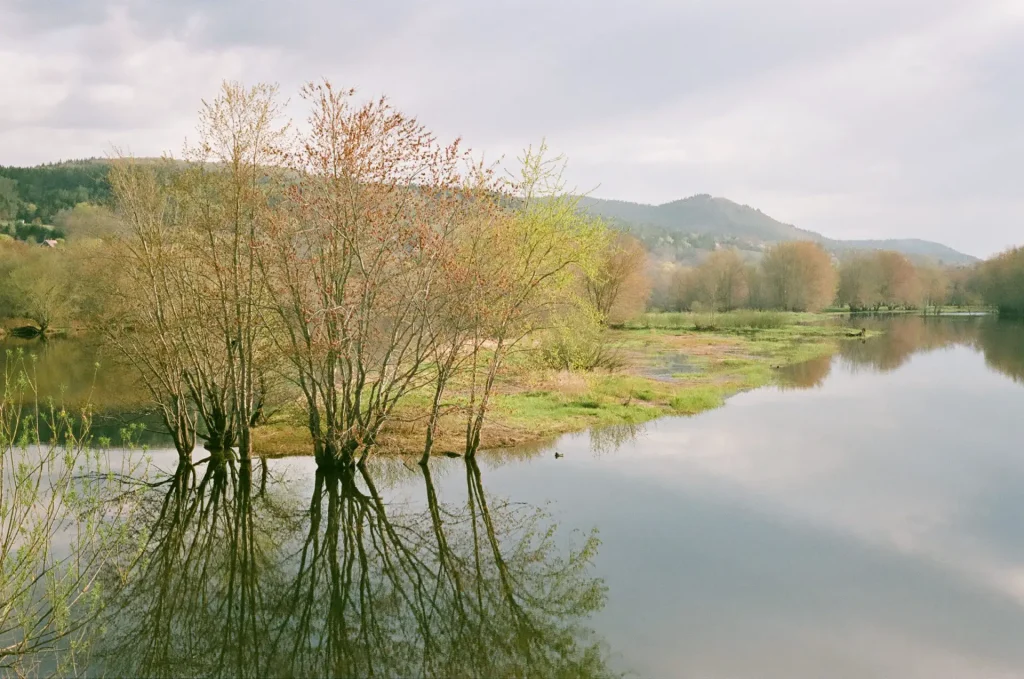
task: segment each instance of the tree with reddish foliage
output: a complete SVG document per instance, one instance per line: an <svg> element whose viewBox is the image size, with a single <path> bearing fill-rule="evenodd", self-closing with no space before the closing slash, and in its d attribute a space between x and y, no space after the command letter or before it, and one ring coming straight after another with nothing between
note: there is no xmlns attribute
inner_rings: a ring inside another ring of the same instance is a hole
<svg viewBox="0 0 1024 679"><path fill-rule="evenodd" d="M855 312L878 308L882 304L881 291L881 272L878 259L875 253L857 253L843 260L839 268L839 282L837 296L837 302L841 305L849 306L850 310Z"/></svg>
<svg viewBox="0 0 1024 679"><path fill-rule="evenodd" d="M478 211L491 209L486 187L468 177L469 157L457 141L443 146L419 122L394 109L385 99L356 105L352 90L336 90L327 82L307 86L302 94L312 107L308 129L287 161L295 180L260 246L262 269L272 292L273 308L281 327L277 341L291 363L304 398L316 456L321 463L348 465L365 458L403 395L429 383L428 362L440 360L442 372L452 356L438 354L438 342L460 336L460 329L444 327L444 319L466 317L453 298L466 288L469 274L463 270L456 236Z"/></svg>
<svg viewBox="0 0 1024 679"><path fill-rule="evenodd" d="M917 267L918 278L921 286L921 299L926 311L931 307L937 310L948 303L950 288L950 276L947 268L935 265L926 265Z"/></svg>
<svg viewBox="0 0 1024 679"><path fill-rule="evenodd" d="M922 286L915 266L907 257L899 253L890 251L881 251L876 254L878 264L879 286L879 292L881 303L890 308L915 308L921 305L922 297Z"/></svg>
<svg viewBox="0 0 1024 679"><path fill-rule="evenodd" d="M749 298L749 292L746 266L736 250L731 248L713 251L694 272L695 299L713 311L729 311L745 305Z"/></svg>
<svg viewBox="0 0 1024 679"><path fill-rule="evenodd" d="M829 255L819 244L807 241L779 243L767 251L762 264L764 291L772 307L792 311L819 311L833 302L837 284L837 273Z"/></svg>

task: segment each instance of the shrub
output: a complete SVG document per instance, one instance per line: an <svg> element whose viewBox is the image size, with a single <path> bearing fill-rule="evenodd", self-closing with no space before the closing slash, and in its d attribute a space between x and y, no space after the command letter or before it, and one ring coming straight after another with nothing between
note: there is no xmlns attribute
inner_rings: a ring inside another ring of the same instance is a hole
<svg viewBox="0 0 1024 679"><path fill-rule="evenodd" d="M590 371L598 369L614 370L621 367L622 361L615 348L608 343L607 334L601 326L598 316L585 307L571 310L560 318L556 325L542 334L539 355L544 366L552 369L572 371Z"/></svg>

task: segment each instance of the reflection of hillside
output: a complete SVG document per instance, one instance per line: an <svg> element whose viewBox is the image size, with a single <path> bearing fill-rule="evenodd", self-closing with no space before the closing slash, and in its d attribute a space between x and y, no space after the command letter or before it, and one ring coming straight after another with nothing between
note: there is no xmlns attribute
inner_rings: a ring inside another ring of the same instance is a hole
<svg viewBox="0 0 1024 679"><path fill-rule="evenodd" d="M986 323L982 326L978 335L978 345L983 352L988 366L1018 382L1024 382L1024 324L1016 321L1003 321Z"/></svg>
<svg viewBox="0 0 1024 679"><path fill-rule="evenodd" d="M8 338L0 342L0 370L6 364L8 351L22 353L36 382L43 401L51 399L76 408L89 403L100 409L123 409L137 406L144 401L146 396L138 380L130 369L116 363L97 346L84 341L53 339L46 341Z"/></svg>
<svg viewBox="0 0 1024 679"><path fill-rule="evenodd" d="M107 640L104 669L117 676L254 676L513 677L542 676L591 677L610 675L601 646L580 623L604 605L605 586L588 574L598 543L593 535L568 550L547 513L529 506L487 497L478 465L471 461L443 464L449 473L461 471L465 479L464 503L442 503L429 469L421 472L422 504L388 505L367 470L318 471L308 508L273 497L281 490L273 481L264 493L251 488L250 472L229 462L210 465L201 474L186 466L137 515L144 557L126 566L129 585L118 599Z"/></svg>
<svg viewBox="0 0 1024 679"><path fill-rule="evenodd" d="M148 396L133 370L115 361L96 344L77 339L25 340L6 338L0 341L0 372L10 360L23 364L38 388L40 403L52 402L76 412L88 406L93 410L92 432L95 437L106 437L118 442L121 430L126 424L138 422L147 430L137 434L139 443L158 445L167 439L163 434L163 426L158 417L146 415ZM42 435L47 438L49 432L44 428Z"/></svg>

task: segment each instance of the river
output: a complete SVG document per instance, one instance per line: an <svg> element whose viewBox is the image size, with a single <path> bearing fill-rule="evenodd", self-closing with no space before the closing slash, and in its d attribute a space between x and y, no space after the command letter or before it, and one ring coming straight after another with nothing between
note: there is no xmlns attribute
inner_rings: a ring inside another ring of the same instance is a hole
<svg viewBox="0 0 1024 679"><path fill-rule="evenodd" d="M152 477L166 482L141 496L132 529L148 542L127 589L112 588L105 636L94 655L94 671L123 676L309 676L568 677L628 676L751 679L849 678L954 679L1024 677L1024 326L984 317L858 321L887 330L880 338L846 343L838 355L787 369L783 385L737 395L720 409L700 415L562 437L547 448L481 453L477 462L435 459L427 472L400 460L377 460L362 474L323 476L309 458L286 458L246 468L212 461L177 470L172 452L155 450Z"/></svg>

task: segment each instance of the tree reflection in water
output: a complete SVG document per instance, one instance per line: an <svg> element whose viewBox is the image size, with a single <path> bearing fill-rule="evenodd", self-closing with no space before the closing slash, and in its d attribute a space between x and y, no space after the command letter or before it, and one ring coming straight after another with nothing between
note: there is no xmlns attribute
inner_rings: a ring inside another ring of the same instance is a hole
<svg viewBox="0 0 1024 679"><path fill-rule="evenodd" d="M996 323L988 323L983 325L979 333L977 343L984 353L987 366L1009 377L1015 381L1024 383L1024 323L1017 321L1003 321Z"/></svg>
<svg viewBox="0 0 1024 679"><path fill-rule="evenodd" d="M779 384L782 389L811 389L819 387L823 384L831 372L833 356L823 356L814 359L786 367L779 373L780 377Z"/></svg>
<svg viewBox="0 0 1024 679"><path fill-rule="evenodd" d="M184 461L167 481L163 498L154 495L141 504L135 518L139 539L146 541L141 557L123 567L120 580L127 583L119 592L110 613L103 665L107 675L164 677L237 675L260 676L259 667L265 660L265 638L273 593L281 589L279 565L288 527L297 524L265 501L254 507L251 464L240 464L221 455L209 458L200 477L195 466Z"/></svg>
<svg viewBox="0 0 1024 679"><path fill-rule="evenodd" d="M867 320L863 325L880 329L882 334L866 341L848 341L840 343L840 354L854 371L862 367L875 372L890 372L901 367L915 354L944 348L956 345L972 345L983 325L997 321L979 316L971 317L932 317L907 316Z"/></svg>
<svg viewBox="0 0 1024 679"><path fill-rule="evenodd" d="M623 423L620 424L594 428L589 431L590 447L591 453L596 457L613 453L625 445L634 442L642 436L646 430L646 425L642 423Z"/></svg>
<svg viewBox="0 0 1024 679"><path fill-rule="evenodd" d="M908 316L882 319L856 319L856 325L880 329L883 334L866 340L841 342L838 356L824 357L785 368L780 373L780 384L783 388L806 389L820 387L830 373L834 359L840 359L853 371L891 372L903 366L916 354L956 346L973 347L982 353L989 367L1018 381L1024 381L1024 324L988 317L920 317Z"/></svg>
<svg viewBox="0 0 1024 679"><path fill-rule="evenodd" d="M605 585L589 573L599 543L594 533L569 542L544 510L487 496L476 461L442 463L446 472L465 466L465 503L442 503L430 467L421 468L425 502L386 504L367 469L318 470L306 510L281 484L271 480L265 493L254 493L250 466L211 458L202 472L184 464L137 514L144 557L124 567L125 582L110 620L103 671L120 676L169 676L591 677L612 676L603 644L585 627L586 619L605 605Z"/></svg>

